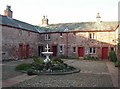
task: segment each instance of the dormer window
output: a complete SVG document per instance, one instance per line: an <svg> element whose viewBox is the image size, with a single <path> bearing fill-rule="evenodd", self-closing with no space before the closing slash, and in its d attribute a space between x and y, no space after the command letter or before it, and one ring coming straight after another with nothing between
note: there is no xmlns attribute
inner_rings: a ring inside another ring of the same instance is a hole
<svg viewBox="0 0 120 89"><path fill-rule="evenodd" d="M51 39L50 34L45 34L45 40L50 40Z"/></svg>

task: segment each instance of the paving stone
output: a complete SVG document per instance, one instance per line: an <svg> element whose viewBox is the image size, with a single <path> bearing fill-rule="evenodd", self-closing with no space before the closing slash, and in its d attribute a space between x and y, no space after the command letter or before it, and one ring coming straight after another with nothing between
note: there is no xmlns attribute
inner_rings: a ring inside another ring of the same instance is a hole
<svg viewBox="0 0 120 89"><path fill-rule="evenodd" d="M17 84L13 85L13 87L113 87L112 80L107 67L106 64L106 62L100 61L87 61L71 60L65 60L65 62L77 68L81 69L81 72L73 74L63 75L40 75L35 77L28 80L26 80ZM19 61L18 64L22 62L23 64L23 61ZM14 67L15 66L10 66L10 67ZM8 72L11 72L12 70L12 68L11 69L11 71ZM12 61L11 65L13 63ZM11 73L10 73L11 75L13 74ZM17 63L16 61L15 63ZM6 74L7 76L7 73Z"/></svg>

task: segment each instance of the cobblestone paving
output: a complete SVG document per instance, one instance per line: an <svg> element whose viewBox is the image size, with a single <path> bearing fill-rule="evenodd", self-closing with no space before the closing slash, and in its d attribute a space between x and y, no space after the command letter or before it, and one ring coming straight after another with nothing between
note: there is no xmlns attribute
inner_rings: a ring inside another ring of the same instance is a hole
<svg viewBox="0 0 120 89"><path fill-rule="evenodd" d="M80 69L82 70L80 71L82 72L73 74L65 75L40 75L33 78L25 81L18 84L14 85L14 87L113 87L112 80L105 62L99 61L86 61L70 60L72 61L67 61L65 62L71 65Z"/></svg>

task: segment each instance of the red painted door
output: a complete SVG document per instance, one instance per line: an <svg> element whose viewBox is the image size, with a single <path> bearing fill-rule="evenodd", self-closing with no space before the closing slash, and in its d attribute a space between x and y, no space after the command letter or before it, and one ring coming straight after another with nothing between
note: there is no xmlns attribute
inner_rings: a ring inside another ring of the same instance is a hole
<svg viewBox="0 0 120 89"><path fill-rule="evenodd" d="M102 59L105 59L103 60L108 59L108 47L103 47L102 50Z"/></svg>
<svg viewBox="0 0 120 89"><path fill-rule="evenodd" d="M57 46L52 46L52 48L53 56L57 56Z"/></svg>
<svg viewBox="0 0 120 89"><path fill-rule="evenodd" d="M26 58L30 57L29 56L29 45L26 45Z"/></svg>
<svg viewBox="0 0 120 89"><path fill-rule="evenodd" d="M84 57L84 47L78 47L78 56L80 57Z"/></svg>
<svg viewBox="0 0 120 89"><path fill-rule="evenodd" d="M23 44L19 45L19 58L22 59L23 55L23 45L21 45Z"/></svg>

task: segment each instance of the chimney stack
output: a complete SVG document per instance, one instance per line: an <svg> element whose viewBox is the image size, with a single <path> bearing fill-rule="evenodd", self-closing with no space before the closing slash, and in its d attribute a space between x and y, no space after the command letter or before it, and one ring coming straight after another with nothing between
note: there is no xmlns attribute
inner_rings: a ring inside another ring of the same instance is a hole
<svg viewBox="0 0 120 89"><path fill-rule="evenodd" d="M97 13L96 19L99 24L101 22L101 18L100 13Z"/></svg>
<svg viewBox="0 0 120 89"><path fill-rule="evenodd" d="M47 26L48 25L48 21L47 16L43 16L42 22L42 26Z"/></svg>
<svg viewBox="0 0 120 89"><path fill-rule="evenodd" d="M4 9L4 16L7 16L12 18L13 11L12 13L11 8L11 6L8 6L7 4L6 9L5 11Z"/></svg>

